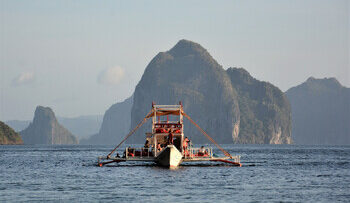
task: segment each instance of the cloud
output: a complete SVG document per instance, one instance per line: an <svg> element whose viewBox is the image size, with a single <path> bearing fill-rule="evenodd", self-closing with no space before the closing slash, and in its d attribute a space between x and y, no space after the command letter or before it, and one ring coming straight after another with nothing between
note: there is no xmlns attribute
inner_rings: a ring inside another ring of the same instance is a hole
<svg viewBox="0 0 350 203"><path fill-rule="evenodd" d="M115 85L120 83L124 77L125 76L125 72L124 69L118 66L115 67L103 70L99 75L97 79L98 83L108 85Z"/></svg>
<svg viewBox="0 0 350 203"><path fill-rule="evenodd" d="M34 82L35 79L34 74L33 72L23 72L21 73L12 80L12 86L19 86L29 84L33 82Z"/></svg>

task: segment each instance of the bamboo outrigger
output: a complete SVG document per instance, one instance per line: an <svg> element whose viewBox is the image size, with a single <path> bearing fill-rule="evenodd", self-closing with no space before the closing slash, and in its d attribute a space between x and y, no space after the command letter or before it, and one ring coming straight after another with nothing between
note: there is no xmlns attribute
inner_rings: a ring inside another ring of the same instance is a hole
<svg viewBox="0 0 350 203"><path fill-rule="evenodd" d="M111 163L117 162L133 161L154 162L162 166L173 168L178 166L183 162L214 161L229 163L235 166L241 166L240 160L240 156L232 156L225 150L221 147L206 133L184 112L181 101L179 105L156 105L152 103L152 109L140 123L105 157L98 157L98 166L102 166ZM215 157L211 148L207 147L196 148L192 147L192 144L184 135L183 117L185 117L193 124L197 127L200 132L204 135L224 153L225 157ZM122 157L117 153L113 156L117 149L140 127L150 118L152 118L152 133L146 133L146 140L145 147L141 148L126 148ZM178 118L176 121L169 121L169 115ZM160 120L166 116L168 120Z"/></svg>

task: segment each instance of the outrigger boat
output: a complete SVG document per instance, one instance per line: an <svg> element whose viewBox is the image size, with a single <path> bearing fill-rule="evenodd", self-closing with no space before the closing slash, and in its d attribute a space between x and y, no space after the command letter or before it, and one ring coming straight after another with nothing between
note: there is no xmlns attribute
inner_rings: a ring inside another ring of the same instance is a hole
<svg viewBox="0 0 350 203"><path fill-rule="evenodd" d="M223 162L231 164L234 166L242 166L240 162L240 156L232 156L225 150L221 147L204 131L183 111L184 110L181 101L179 105L156 105L152 102L152 109L138 125L106 156L102 157L98 157L98 166L102 166L110 163L132 161L153 162L165 167L174 168L178 166L183 162L215 161ZM206 147L196 148L192 147L191 141L184 137L184 128L183 117L185 117L193 124L197 127L200 132L204 135L222 151L225 156L221 157L214 156L213 151L211 147ZM146 142L144 147L140 148L135 148L127 147L124 152L122 158L116 151L128 138L150 118L152 118L152 130L150 133L146 133ZM175 121L169 121L169 117L178 119ZM164 117L168 118L165 120L160 120L165 118Z"/></svg>

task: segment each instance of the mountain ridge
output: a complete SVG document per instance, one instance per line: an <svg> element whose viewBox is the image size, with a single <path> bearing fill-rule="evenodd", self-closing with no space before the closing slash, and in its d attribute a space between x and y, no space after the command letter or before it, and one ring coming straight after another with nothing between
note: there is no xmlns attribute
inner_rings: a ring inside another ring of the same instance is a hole
<svg viewBox="0 0 350 203"><path fill-rule="evenodd" d="M290 101L292 108L293 138L296 144L334 144L339 145L346 144L350 144L350 89L341 85L336 78L326 78L318 79L311 77L304 82L286 91L286 94Z"/></svg>

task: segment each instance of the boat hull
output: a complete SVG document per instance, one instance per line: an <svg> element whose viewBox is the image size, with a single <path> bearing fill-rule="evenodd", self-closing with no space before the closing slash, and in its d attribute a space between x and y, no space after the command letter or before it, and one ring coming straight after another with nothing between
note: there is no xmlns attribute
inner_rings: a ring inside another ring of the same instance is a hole
<svg viewBox="0 0 350 203"><path fill-rule="evenodd" d="M174 168L178 167L181 164L182 160L182 155L180 151L173 145L168 145L165 149L160 152L160 153L156 158L156 160L157 164L158 164L165 167Z"/></svg>

